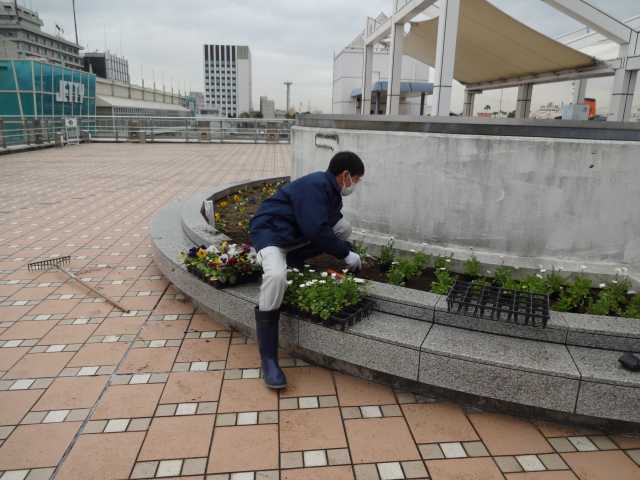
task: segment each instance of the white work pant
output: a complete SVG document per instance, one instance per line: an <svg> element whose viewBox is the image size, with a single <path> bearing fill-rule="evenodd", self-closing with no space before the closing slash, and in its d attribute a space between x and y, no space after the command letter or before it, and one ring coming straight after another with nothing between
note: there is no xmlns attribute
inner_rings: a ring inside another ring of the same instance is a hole
<svg viewBox="0 0 640 480"><path fill-rule="evenodd" d="M299 246L287 249L274 246L269 246L262 249L257 253L257 262L263 267L263 273L259 299L259 309L262 311L270 311L280 308L287 286L287 266L286 257L288 252L304 246L304 244ZM348 240L351 234L351 226L349 222L343 218L334 225L333 230L337 237L344 241Z"/></svg>

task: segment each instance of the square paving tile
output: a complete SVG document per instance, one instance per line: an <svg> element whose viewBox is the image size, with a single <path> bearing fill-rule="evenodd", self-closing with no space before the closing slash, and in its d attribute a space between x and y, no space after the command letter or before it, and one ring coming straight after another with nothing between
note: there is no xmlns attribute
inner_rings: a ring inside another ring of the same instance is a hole
<svg viewBox="0 0 640 480"><path fill-rule="evenodd" d="M193 304L189 301L180 301L175 299L167 298L163 298L154 310L153 313L157 315L160 314L164 315L171 314L189 314L193 313L194 309Z"/></svg>
<svg viewBox="0 0 640 480"><path fill-rule="evenodd" d="M241 472L274 469L278 468L278 427L274 425L255 425L257 426L216 427L213 438L207 473L234 472Z"/></svg>
<svg viewBox="0 0 640 480"><path fill-rule="evenodd" d="M39 341L38 345L50 345L71 344L84 343L92 334L96 330L97 325L88 324L86 325L60 325L53 328Z"/></svg>
<svg viewBox="0 0 640 480"><path fill-rule="evenodd" d="M25 339L33 339L42 337L53 328L59 322L56 320L40 320L36 321L23 321L17 322L6 330L0 337L0 340ZM64 343L72 343L70 342L61 342Z"/></svg>
<svg viewBox="0 0 640 480"><path fill-rule="evenodd" d="M435 443L440 442L471 441L479 439L461 407L450 403L433 403L431 404L403 404L401 407L417 443Z"/></svg>
<svg viewBox="0 0 640 480"><path fill-rule="evenodd" d="M186 362L215 361L226 360L227 356L227 352L229 345L229 338L208 338L206 339L184 339L176 360L178 362Z"/></svg>
<svg viewBox="0 0 640 480"><path fill-rule="evenodd" d="M24 306L0 306L0 318L4 321L15 321L21 318L33 309L38 307Z"/></svg>
<svg viewBox="0 0 640 480"><path fill-rule="evenodd" d="M507 480L580 480L572 472L566 471L547 471L543 472L529 472L513 473L505 475Z"/></svg>
<svg viewBox="0 0 640 480"><path fill-rule="evenodd" d="M339 408L325 408L310 410L289 410L280 412L280 451L309 450L343 448L347 446L346 440Z"/></svg>
<svg viewBox="0 0 640 480"><path fill-rule="evenodd" d="M345 420L345 426L353 461L355 463L373 463L399 461L414 460L420 459L419 453L403 418L394 417L390 418L378 418Z"/></svg>
<svg viewBox="0 0 640 480"><path fill-rule="evenodd" d="M234 369L243 368L259 368L261 364L259 352L257 344L233 344L229 346L227 364L227 368Z"/></svg>
<svg viewBox="0 0 640 480"><path fill-rule="evenodd" d="M97 419L111 419L124 418L147 417L153 416L161 394L163 390L164 385L160 384L143 384L139 385L110 385L99 402L92 418Z"/></svg>
<svg viewBox="0 0 640 480"><path fill-rule="evenodd" d="M56 478L60 480L75 480L79 479L106 480L127 478L135 461L137 453L144 438L144 432L133 432L129 433L120 433L81 435L63 464Z"/></svg>
<svg viewBox="0 0 640 480"><path fill-rule="evenodd" d="M148 373L159 372L168 372L172 369L173 362L178 352L178 347L164 347L160 348L145 348L133 349L129 351L125 359L118 369L118 373L139 373L144 372Z"/></svg>
<svg viewBox="0 0 640 480"><path fill-rule="evenodd" d="M189 322L188 320L176 320L174 321L148 321L141 330L139 338L141 340L172 339L182 339L184 336L188 326Z"/></svg>
<svg viewBox="0 0 640 480"><path fill-rule="evenodd" d="M206 402L218 401L223 377L223 372L180 372L170 374L163 393L161 401L163 403Z"/></svg>
<svg viewBox="0 0 640 480"><path fill-rule="evenodd" d="M371 382L348 375L334 373L334 375L339 403L342 406L380 405L396 403L395 395L390 387Z"/></svg>
<svg viewBox="0 0 640 480"><path fill-rule="evenodd" d="M601 434L598 430L567 424L566 425L553 422L543 421L535 421L534 423L540 430L545 437L565 437L572 436L595 435Z"/></svg>
<svg viewBox="0 0 640 480"><path fill-rule="evenodd" d="M100 324L94 334L95 335L132 335L137 333L145 321L145 317L108 317Z"/></svg>
<svg viewBox="0 0 640 480"><path fill-rule="evenodd" d="M106 384L107 376L93 376L91 377L79 377L75 378L71 377L55 379L34 407L33 410L51 410L68 409L91 408L95 402Z"/></svg>
<svg viewBox="0 0 640 480"><path fill-rule="evenodd" d="M31 408L42 394L42 390L23 390L21 391L0 391L0 425L17 425L23 417Z"/></svg>
<svg viewBox="0 0 640 480"><path fill-rule="evenodd" d="M581 480L638 480L640 477L640 467L638 466L621 451L602 451L598 452L585 452L565 453L561 454L562 457L569 466L573 472L577 474Z"/></svg>
<svg viewBox="0 0 640 480"><path fill-rule="evenodd" d="M281 473L281 480L354 480L353 473L351 467L345 466L335 466L333 467L323 467L315 468L297 469L283 470Z"/></svg>
<svg viewBox="0 0 640 480"><path fill-rule="evenodd" d="M68 300L44 300L30 310L29 311L29 315L53 314L66 314L75 308L80 302L80 300L74 299ZM84 316L90 316L89 314Z"/></svg>
<svg viewBox="0 0 640 480"><path fill-rule="evenodd" d="M198 415L196 416L165 417L153 419L140 453L139 460L143 461L176 458L206 457L209 452L210 441L214 425L214 415Z"/></svg>
<svg viewBox="0 0 640 480"><path fill-rule="evenodd" d="M218 411L222 413L227 412L244 412L253 411L278 410L278 393L265 387L262 379L245 379L243 380L225 380L222 387Z"/></svg>
<svg viewBox="0 0 640 480"><path fill-rule="evenodd" d="M281 397L296 397L311 396L334 395L336 394L331 371L317 367L298 367L294 368L287 368L283 369L287 377L288 385L286 389L281 392Z"/></svg>
<svg viewBox="0 0 640 480"><path fill-rule="evenodd" d="M516 455L542 453L553 453L552 447L532 424L524 420L506 415L487 413L475 413L468 416L492 455Z"/></svg>
<svg viewBox="0 0 640 480"><path fill-rule="evenodd" d="M0 348L0 371L7 371L30 350L30 347L18 347L14 348Z"/></svg>
<svg viewBox="0 0 640 480"><path fill-rule="evenodd" d="M60 460L64 452L80 426L80 422L66 422L64 423L56 423L18 426L8 439L0 446L0 470L15 470L29 468L54 467Z"/></svg>
<svg viewBox="0 0 640 480"><path fill-rule="evenodd" d="M58 353L44 353L26 354L11 368L4 378L7 379L31 378L54 377L58 375L75 354L71 352L60 352Z"/></svg>
<svg viewBox="0 0 640 480"><path fill-rule="evenodd" d="M426 462L432 480L502 480L503 476L494 462L489 458L474 458L472 459L461 459L431 460Z"/></svg>
<svg viewBox="0 0 640 480"><path fill-rule="evenodd" d="M92 303L78 303L73 309L66 313L65 318L73 318L96 317L105 317L112 311L114 307L107 302L101 303Z"/></svg>
<svg viewBox="0 0 640 480"><path fill-rule="evenodd" d="M112 343L96 343L84 345L75 355L67 367L93 366L112 365L116 365L122 358L127 350L128 346L127 342L116 342Z"/></svg>
<svg viewBox="0 0 640 480"><path fill-rule="evenodd" d="M636 449L640 448L640 436L620 435L611 435L611 437L618 446L623 449Z"/></svg>
<svg viewBox="0 0 640 480"><path fill-rule="evenodd" d="M206 331L215 331L228 330L223 324L218 321L216 315L210 316L206 314L197 313L193 315L193 317L188 328L189 331L201 332Z"/></svg>

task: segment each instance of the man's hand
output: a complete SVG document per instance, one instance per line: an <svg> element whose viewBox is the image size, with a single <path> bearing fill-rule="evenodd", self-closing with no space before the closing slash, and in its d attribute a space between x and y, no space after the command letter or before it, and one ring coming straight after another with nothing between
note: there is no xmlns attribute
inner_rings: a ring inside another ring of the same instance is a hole
<svg viewBox="0 0 640 480"><path fill-rule="evenodd" d="M351 272L355 272L361 269L362 265L360 256L352 250L344 260L348 267Z"/></svg>

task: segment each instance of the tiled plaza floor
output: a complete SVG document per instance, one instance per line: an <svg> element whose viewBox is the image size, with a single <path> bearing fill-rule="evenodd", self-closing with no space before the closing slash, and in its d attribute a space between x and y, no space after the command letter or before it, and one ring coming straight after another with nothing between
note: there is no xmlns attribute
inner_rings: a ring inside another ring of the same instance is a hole
<svg viewBox="0 0 640 480"><path fill-rule="evenodd" d="M52 149L0 156L0 480L175 478L230 480L314 480L431 478L435 480L640 480L640 439L466 409L457 405L415 396L307 364L282 354L291 387L278 394L262 387L256 343L224 328L218 320L200 313L165 281L152 262L148 230L151 216L169 200L224 182L290 173L290 147L267 145L113 145L105 144ZM121 314L60 273L29 273L25 264L40 256L73 255L72 270L133 309L130 315Z"/></svg>

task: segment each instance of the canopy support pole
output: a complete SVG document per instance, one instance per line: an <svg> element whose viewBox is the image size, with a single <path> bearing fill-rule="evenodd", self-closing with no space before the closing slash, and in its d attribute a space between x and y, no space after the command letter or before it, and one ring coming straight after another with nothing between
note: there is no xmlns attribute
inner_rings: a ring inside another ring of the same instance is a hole
<svg viewBox="0 0 640 480"><path fill-rule="evenodd" d="M403 46L402 46L404 34L404 25L400 23L394 23L392 26L390 51L389 60L389 77L387 93L386 115L398 115L400 102L400 89L402 68Z"/></svg>
<svg viewBox="0 0 640 480"><path fill-rule="evenodd" d="M362 87L361 114L366 115L370 114L371 106L371 85L373 61L373 44L367 44L363 50L363 74Z"/></svg>
<svg viewBox="0 0 640 480"><path fill-rule="evenodd" d="M520 119L525 119L529 117L531 108L531 102L533 90L533 84L523 84L518 87L517 100L515 118Z"/></svg>
<svg viewBox="0 0 640 480"><path fill-rule="evenodd" d="M453 77L456 53L456 46L458 33L460 4L460 0L441 0L440 10L440 14L438 18L438 27L436 56L433 108L432 115L437 116L449 116L450 114Z"/></svg>
<svg viewBox="0 0 640 480"><path fill-rule="evenodd" d="M609 116L608 120L615 121L629 121L631 116L634 96L638 77L638 70L632 70L628 69L628 57L640 54L640 41L638 32L634 32L631 42L620 46L621 67L615 71L613 86L609 110Z"/></svg>
<svg viewBox="0 0 640 480"><path fill-rule="evenodd" d="M465 96L464 105L463 116L468 117L472 117L474 114L474 106L476 94L482 92L467 90L465 88Z"/></svg>
<svg viewBox="0 0 640 480"><path fill-rule="evenodd" d="M586 89L588 81L588 79L582 79L574 81L573 102L575 105L584 103L586 93Z"/></svg>

